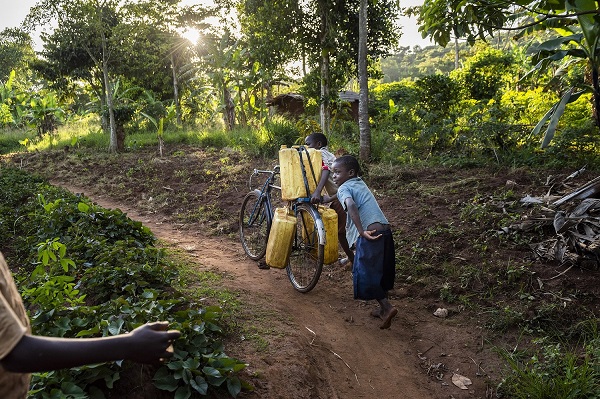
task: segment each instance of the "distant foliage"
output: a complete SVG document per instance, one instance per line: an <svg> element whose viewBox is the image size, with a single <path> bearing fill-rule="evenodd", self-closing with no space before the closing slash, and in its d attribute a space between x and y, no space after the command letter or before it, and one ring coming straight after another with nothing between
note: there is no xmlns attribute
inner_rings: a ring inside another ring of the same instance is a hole
<svg viewBox="0 0 600 399"><path fill-rule="evenodd" d="M488 100L494 98L501 93L501 91L512 79L512 72L514 59L511 54L501 50L491 48L486 46L471 57L466 59L462 68L454 72L454 77L461 85L466 92L468 98L476 100Z"/></svg>
<svg viewBox="0 0 600 399"><path fill-rule="evenodd" d="M428 75L440 73L447 74L451 72L454 68L454 55L455 49L451 45L445 48L440 46L429 46L425 47L415 46L413 48L407 47L400 47L396 53L381 60L381 66L384 77L383 82L387 83L409 79L413 80ZM460 44L460 51L464 53L469 50L465 44Z"/></svg>
<svg viewBox="0 0 600 399"><path fill-rule="evenodd" d="M572 68L558 82L557 77L536 75L537 82L543 82L546 86L537 86L530 76L520 80L531 67L524 51L525 47L514 41L501 50L493 46L479 43L468 51L461 52L460 68L451 72L422 75L411 69L411 77L395 82L384 81L373 86L370 91L372 98L370 113L372 117L374 159L401 163L407 160L464 157L480 163L503 162L530 164L550 160L557 165L577 164L593 162L598 146L598 130L593 124L590 94L581 95L578 100L568 104L558 125L552 146L544 151L540 149L543 137L543 131L533 135L534 128L561 97L563 85L557 84L566 80L573 82L583 79L582 69ZM395 57L391 57L381 62L384 68ZM423 57L425 49L414 49ZM444 65L443 59L437 58L437 64Z"/></svg>

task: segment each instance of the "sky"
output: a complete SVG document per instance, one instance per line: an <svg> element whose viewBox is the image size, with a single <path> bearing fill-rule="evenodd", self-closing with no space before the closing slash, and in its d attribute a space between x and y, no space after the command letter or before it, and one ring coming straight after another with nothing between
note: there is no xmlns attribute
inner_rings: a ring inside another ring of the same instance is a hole
<svg viewBox="0 0 600 399"><path fill-rule="evenodd" d="M0 17L0 31L7 27L18 27L27 14L29 10L38 0L0 0L0 9L5 10ZM401 17L399 23L402 28L403 33L400 42L400 46L412 46L419 45L423 47L433 44L428 40L423 40L418 32L415 20L404 17ZM405 7L423 4L423 0L401 0L401 6ZM184 3L194 3L194 0L185 0ZM38 40L34 36L34 40L38 46Z"/></svg>

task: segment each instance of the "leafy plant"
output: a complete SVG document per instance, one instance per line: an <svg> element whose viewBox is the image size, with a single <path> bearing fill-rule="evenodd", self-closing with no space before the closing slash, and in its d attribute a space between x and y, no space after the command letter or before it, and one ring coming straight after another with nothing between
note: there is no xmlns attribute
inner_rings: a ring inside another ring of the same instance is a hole
<svg viewBox="0 0 600 399"><path fill-rule="evenodd" d="M598 350L598 342L591 342L586 349L585 353L581 355L565 349L559 344L553 344L539 340L540 351L525 359L511 352L504 350L499 350L500 355L505 359L512 373L501 383L501 391L512 398L521 399L567 398L572 399L595 398L600 397L600 366L595 355Z"/></svg>
<svg viewBox="0 0 600 399"><path fill-rule="evenodd" d="M43 180L19 170L3 168L0 177L4 189L1 195L5 207L13 211L0 213L0 226L12 226L10 234L3 235L2 245L10 263L22 265L14 277L23 288L23 297L31 316L33 334L66 337L91 337L115 335L129 331L148 321L167 320L173 328L181 330L184 338L175 343L175 360L159 369L155 381L159 388L175 391L176 397L189 397L192 392L205 395L212 389L223 386L234 398L243 388L252 388L239 378L238 373L246 367L245 363L226 355L220 338L221 330L218 324L222 315L220 307L203 307L186 299L172 288L179 277L177 270L161 249L154 247L155 238L146 227L127 218L122 212L103 209L86 199L49 186ZM34 374L30 398L68 397L87 398L103 397L101 393L113 388L121 373L131 365L119 362ZM171 381L171 385L165 384L165 378Z"/></svg>

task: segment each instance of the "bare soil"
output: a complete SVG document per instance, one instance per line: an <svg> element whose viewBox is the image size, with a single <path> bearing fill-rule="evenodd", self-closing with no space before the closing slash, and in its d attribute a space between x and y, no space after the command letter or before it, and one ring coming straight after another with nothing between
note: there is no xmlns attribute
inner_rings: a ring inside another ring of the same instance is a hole
<svg viewBox="0 0 600 399"><path fill-rule="evenodd" d="M377 303L353 300L352 273L337 264L326 265L317 287L305 295L294 291L283 269L262 270L245 256L237 236L237 216L252 168L273 166L277 159L251 159L229 150L219 151L177 146L160 159L154 149L139 150L114 157L65 150L12 157L15 164L46 176L52 183L85 195L104 207L120 209L133 219L144 222L165 245L183 250L193 259L197 270L213 270L224 276L224 287L238 293L243 308L226 342L226 353L249 363L243 377L255 386L254 391L241 393L242 398L408 398L412 399L473 398L493 398L504 369L493 345L517 345L520 341L510 330L498 335L485 327L486 317L482 308L470 308L440 300L440 287L443 283L432 278L416 280L412 275L399 274L389 300L400 310L389 329L379 329L380 321L369 315ZM533 268L543 277L551 277L564 270L556 265L542 265L533 261L528 246L507 246L498 241L486 241L487 248L474 248L471 243L494 230L493 226L463 224L458 209L478 198L503 189L508 181L514 182L513 190L522 195L544 191L543 182L548 174L525 170L472 169L455 170L442 168L413 170L405 168L370 174L366 179L396 231L397 255L405 261L421 246L436 247L435 255L429 261L429 266L478 267L491 259L496 263L508 262ZM456 235L426 240L423 235L433 226L455 226ZM566 286L580 280L579 271L547 282ZM472 384L462 390L451 381L454 374L469 378ZM496 296L487 300L508 303L520 300L507 291L505 297ZM433 315L437 308L447 308L450 315L444 319ZM484 301L481 287L470 286L471 294Z"/></svg>

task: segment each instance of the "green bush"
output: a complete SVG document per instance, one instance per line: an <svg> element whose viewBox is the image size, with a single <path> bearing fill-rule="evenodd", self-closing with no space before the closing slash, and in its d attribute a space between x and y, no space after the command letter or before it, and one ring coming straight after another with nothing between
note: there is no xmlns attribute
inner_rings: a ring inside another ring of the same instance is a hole
<svg viewBox="0 0 600 399"><path fill-rule="evenodd" d="M92 203L87 199L48 185L43 179L12 168L1 168L0 179L3 188L0 199L3 208L0 214L1 244L10 265L18 265L15 276L31 319L33 334L63 337L91 337L116 335L131 330L148 321L167 320L172 328L182 331L183 339L176 341L173 361L157 370L153 381L158 388L174 392L176 397L189 397L193 392L204 395L213 387L225 386L233 397L239 393L243 383L236 374L246 366L243 362L229 357L223 352L219 322L223 311L217 307L205 307L187 300L171 287L178 285L178 270L161 249L154 246L155 238L148 228L128 218L120 210L108 210ZM102 391L110 390L122 371L131 364L106 363L99 365L34 374L30 398L66 397L76 393L80 398L103 397Z"/></svg>
<svg viewBox="0 0 600 399"><path fill-rule="evenodd" d="M277 155L281 145L292 145L303 144L304 136L300 134L299 130L293 122L282 117L275 117L266 123L257 138L259 154L266 157L272 157Z"/></svg>
<svg viewBox="0 0 600 399"><path fill-rule="evenodd" d="M472 56L465 60L463 67L450 74L458 82L459 82L469 98L476 100L489 100L497 97L503 88L512 80L514 59L511 53L503 50L495 49L486 45L480 45L481 48Z"/></svg>

